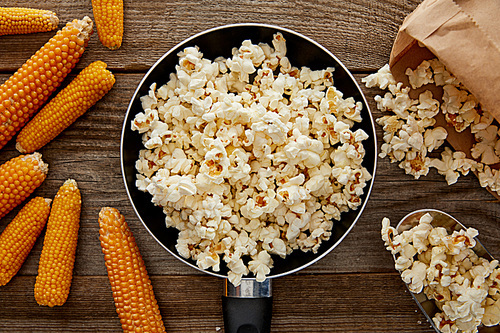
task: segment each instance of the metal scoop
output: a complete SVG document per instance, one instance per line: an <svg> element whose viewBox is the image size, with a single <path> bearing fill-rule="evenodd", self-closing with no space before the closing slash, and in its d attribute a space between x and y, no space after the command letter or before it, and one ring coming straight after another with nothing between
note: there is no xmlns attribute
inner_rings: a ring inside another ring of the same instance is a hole
<svg viewBox="0 0 500 333"><path fill-rule="evenodd" d="M421 210L417 210L405 216L396 227L397 233L401 233L412 228L418 224L420 219L424 214L429 213L433 218L431 225L434 227L444 227L450 235L454 231L458 231L462 229L466 229L466 227L453 217L445 212L433 209L423 209ZM411 292L406 284L407 287L410 293L430 324L435 330L436 332L441 333L441 331L437 328L432 319L439 310L433 300L429 300L423 291L417 294ZM483 246L476 237L476 244L473 250L479 256L490 261L494 259L484 246ZM498 332L498 326L490 327L482 326L478 328L478 333L491 333Z"/></svg>

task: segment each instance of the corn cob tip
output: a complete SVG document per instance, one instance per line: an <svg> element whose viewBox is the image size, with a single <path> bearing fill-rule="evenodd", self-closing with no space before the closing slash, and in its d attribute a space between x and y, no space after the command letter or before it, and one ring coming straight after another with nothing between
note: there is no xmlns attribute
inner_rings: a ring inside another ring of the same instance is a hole
<svg viewBox="0 0 500 333"><path fill-rule="evenodd" d="M77 182L73 179L68 179L64 182L63 186L66 185L71 185L76 188L78 188L78 186Z"/></svg>
<svg viewBox="0 0 500 333"><path fill-rule="evenodd" d="M115 211L118 212L117 209L109 207L102 207L99 213L99 215L100 217L105 215L107 212L110 213L114 213Z"/></svg>
<svg viewBox="0 0 500 333"><path fill-rule="evenodd" d="M44 18L48 18L47 19L50 23L52 26L57 27L59 24L59 19L55 13L51 12L43 15Z"/></svg>
<svg viewBox="0 0 500 333"><path fill-rule="evenodd" d="M23 153L27 153L27 150L23 148L21 144L18 142L17 142L15 147L19 152L25 154Z"/></svg>
<svg viewBox="0 0 500 333"><path fill-rule="evenodd" d="M48 206L50 207L50 205L52 201L52 199L46 198L44 198L45 201Z"/></svg>
<svg viewBox="0 0 500 333"><path fill-rule="evenodd" d="M118 219L119 218L121 214L120 213L116 208L108 207L102 207L99 213L99 219L98 221L101 228L103 228L105 223L105 220L106 216L113 216ZM110 232L109 231L107 228L105 233L107 234Z"/></svg>
<svg viewBox="0 0 500 333"><path fill-rule="evenodd" d="M87 15L80 20L76 19L71 22L68 23L68 25L71 25L76 28L80 31L79 38L86 41L89 39L93 31L93 21Z"/></svg>
<svg viewBox="0 0 500 333"><path fill-rule="evenodd" d="M38 152L36 152L29 155L24 156L23 159L23 160L30 159L37 161L38 165L34 168L37 169L44 174L47 174L48 172L48 164L43 161L42 158L42 154Z"/></svg>

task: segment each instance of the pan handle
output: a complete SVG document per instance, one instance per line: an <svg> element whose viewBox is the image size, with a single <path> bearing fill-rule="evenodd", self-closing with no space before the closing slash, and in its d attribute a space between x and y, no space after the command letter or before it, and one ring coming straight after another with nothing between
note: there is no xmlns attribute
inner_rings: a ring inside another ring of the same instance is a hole
<svg viewBox="0 0 500 333"><path fill-rule="evenodd" d="M222 297L222 301L225 331L227 333L269 333L271 324L272 303L271 282L268 278L262 282L258 282L254 279L243 279L237 288L226 279L225 293Z"/></svg>

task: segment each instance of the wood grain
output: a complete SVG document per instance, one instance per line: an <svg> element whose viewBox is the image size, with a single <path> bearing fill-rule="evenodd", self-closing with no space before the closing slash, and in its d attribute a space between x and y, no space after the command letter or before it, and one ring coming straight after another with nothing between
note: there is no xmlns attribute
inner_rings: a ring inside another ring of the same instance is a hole
<svg viewBox="0 0 500 333"><path fill-rule="evenodd" d="M393 0L381 2L376 0L329 1L285 0L247 0L237 1L225 0L213 1L209 0L195 1L172 0L164 2L146 1L124 1L124 33L122 47L115 51L111 52L101 45L95 32L78 67L82 68L97 58L104 61L113 69L125 72L136 71L145 71L166 51L183 40L204 30L222 25L240 23L260 23L277 25L294 30L316 40L338 56L350 69L365 71L375 70L388 62L391 43L403 18L420 2L418 1ZM13 36L2 36L1 45L9 45L9 48L0 47L1 70L14 71L49 39L55 33L43 33L23 37ZM67 22L87 15L93 18L90 0L74 1L48 0L37 4L38 7L55 11L60 19L60 28ZM23 7L33 6L32 2L23 0L14 2L4 0L5 6L10 3Z"/></svg>
<svg viewBox="0 0 500 333"><path fill-rule="evenodd" d="M272 332L297 332L299 327L301 332L395 332L394 327L400 332L432 332L423 315L421 314L396 273L385 274L323 274L319 275L297 274L277 279L273 283L273 309ZM3 288L0 306L3 310L0 325L0 332L53 332L57 330L65 332L121 332L118 316L115 311L110 287L106 277L75 276L67 303L63 306L58 308L41 307L36 304L33 297L34 277L20 277ZM153 276L151 280L167 332L221 332L223 325L221 315L221 307L222 279L205 276ZM387 294L396 296L388 301ZM12 303L9 299L15 298L20 301ZM27 309L26 304L33 305ZM292 285L294 292L290 293Z"/></svg>
<svg viewBox="0 0 500 333"><path fill-rule="evenodd" d="M102 206L116 207L124 214L135 236L149 272L168 332L223 332L221 309L222 280L189 267L164 250L149 234L136 216L126 194L120 169L120 136L125 114L136 87L149 67L166 51L184 39L206 29L225 24L248 22L273 24L292 29L316 40L334 53L353 71L367 98L374 118L381 116L372 98L381 92L375 89L366 89L361 84L361 77L376 70L388 61L392 41L402 20L421 1L413 0L349 0L292 0L192 1L174 0L162 2L125 0L125 33L122 47L114 52L102 47L95 33L82 59L69 78L73 78L83 67L96 60L104 60L116 76L116 83L111 92L53 141L41 150L44 160L50 164L48 178L34 194L52 198L63 181L70 177L77 179L82 195L83 205L73 284L68 302L60 308L39 307L33 299L33 288L44 236L39 238L23 267L8 285L0 288L0 332L120 332L121 328L115 310L98 237L97 215ZM335 250L315 264L297 273L273 281L274 291L272 332L433 332L411 298L393 267L392 257L384 248L380 235L381 219L386 216L395 224L410 211L423 208L435 208L449 212L465 224L480 230L479 238L495 257L500 257L500 205L486 190L482 189L474 176L461 177L455 185L448 186L442 177L432 169L427 177L415 180L386 159L379 159L372 192L364 212L352 231ZM41 33L32 35L0 37L0 82L4 81L54 34ZM92 16L90 1L49 0L36 3L24 0L8 0L2 6L27 6L56 10L62 22L87 15ZM0 153L0 164L19 154L11 141ZM0 233L18 212L19 207L0 220ZM377 125L377 134L380 147L382 131Z"/></svg>

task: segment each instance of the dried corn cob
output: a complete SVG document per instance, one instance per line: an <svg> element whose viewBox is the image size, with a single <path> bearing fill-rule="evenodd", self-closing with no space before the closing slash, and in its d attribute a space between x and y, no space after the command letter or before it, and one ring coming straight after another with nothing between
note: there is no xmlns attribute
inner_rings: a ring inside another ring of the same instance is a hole
<svg viewBox="0 0 500 333"><path fill-rule="evenodd" d="M57 28L59 21L58 17L54 12L47 10L27 8L11 7L0 7L0 35L27 34L31 33L52 31Z"/></svg>
<svg viewBox="0 0 500 333"><path fill-rule="evenodd" d="M50 210L50 204L51 200L40 197L35 197L26 204L4 230L0 236L0 286L6 285L17 272L18 272L45 226Z"/></svg>
<svg viewBox="0 0 500 333"><path fill-rule="evenodd" d="M165 332L164 326L154 293L145 265L134 238L123 216L118 210L108 207L103 207L99 213L100 237L101 245L117 312L124 332Z"/></svg>
<svg viewBox="0 0 500 333"><path fill-rule="evenodd" d="M27 198L45 179L48 172L48 165L42 161L42 156L39 152L28 155L23 155L13 158L0 166L0 219Z"/></svg>
<svg viewBox="0 0 500 333"><path fill-rule="evenodd" d="M52 207L47 224L47 228L42 249L35 285L35 299L39 305L47 305L51 307L58 305L63 305L66 301L69 294L72 278L78 235L81 206L81 197L76 181L68 178L60 188L53 201Z"/></svg>
<svg viewBox="0 0 500 333"><path fill-rule="evenodd" d="M57 94L21 131L17 137L17 143L16 147L20 152L24 153L36 151L52 140L84 113L107 93L112 87L115 81L113 74L105 68L108 66L102 61L95 61L87 67L66 87Z"/></svg>
<svg viewBox="0 0 500 333"><path fill-rule="evenodd" d="M92 5L94 17L99 38L102 44L112 50L117 49L121 46L123 33L123 0L92 0Z"/></svg>
<svg viewBox="0 0 500 333"><path fill-rule="evenodd" d="M52 92L57 88L79 60L84 51L92 30L92 21L87 16L80 20L75 20L69 23L52 38L38 51L0 87L0 149L21 129L28 120L44 103Z"/></svg>

